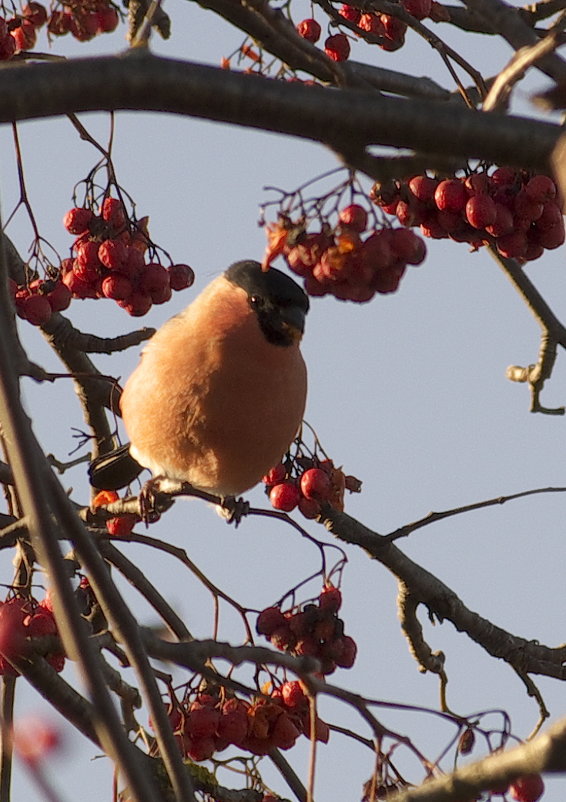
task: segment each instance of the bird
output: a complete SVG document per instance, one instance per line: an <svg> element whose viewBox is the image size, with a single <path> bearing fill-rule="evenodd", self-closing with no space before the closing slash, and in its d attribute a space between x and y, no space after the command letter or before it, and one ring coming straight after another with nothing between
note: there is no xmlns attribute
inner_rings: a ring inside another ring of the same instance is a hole
<svg viewBox="0 0 566 802"><path fill-rule="evenodd" d="M262 477L281 460L296 436L302 422L307 397L307 370L300 348L310 301L296 281L272 266L265 272L257 261L245 260L234 263L211 283L180 313L161 326L144 347L139 364L126 382L120 400L120 411L130 442L93 460L89 468L90 483L97 489L115 490L128 486L146 467L157 477L188 483L193 487L224 499L239 496L260 482Z"/></svg>

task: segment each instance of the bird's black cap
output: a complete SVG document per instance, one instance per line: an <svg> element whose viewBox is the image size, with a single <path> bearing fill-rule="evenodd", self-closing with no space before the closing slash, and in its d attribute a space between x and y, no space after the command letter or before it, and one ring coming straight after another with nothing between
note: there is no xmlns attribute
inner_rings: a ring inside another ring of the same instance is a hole
<svg viewBox="0 0 566 802"><path fill-rule="evenodd" d="M299 339L304 330L305 318L309 308L309 300L307 295L295 281L284 273L272 267L263 272L260 263L250 260L235 262L224 274L227 280L245 290L252 306L256 312L263 332L270 343L286 346Z"/></svg>

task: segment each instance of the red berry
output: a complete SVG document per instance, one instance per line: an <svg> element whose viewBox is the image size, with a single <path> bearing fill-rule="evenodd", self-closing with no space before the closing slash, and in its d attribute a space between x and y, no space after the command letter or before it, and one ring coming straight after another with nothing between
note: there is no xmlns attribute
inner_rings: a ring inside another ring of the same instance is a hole
<svg viewBox="0 0 566 802"><path fill-rule="evenodd" d="M70 33L79 41L89 41L95 37L98 31L98 19L96 13L78 13L75 11L72 16L70 24Z"/></svg>
<svg viewBox="0 0 566 802"><path fill-rule="evenodd" d="M419 20L421 20L429 16L432 8L432 0L401 0L401 4L407 12Z"/></svg>
<svg viewBox="0 0 566 802"><path fill-rule="evenodd" d="M555 199L557 194L557 187L553 180L549 177L538 173L529 180L525 187L525 192L534 202L541 203Z"/></svg>
<svg viewBox="0 0 566 802"><path fill-rule="evenodd" d="M524 258L527 248L527 239L525 233L522 231L516 231L504 236L496 238L496 246L499 252L503 257L510 258Z"/></svg>
<svg viewBox="0 0 566 802"><path fill-rule="evenodd" d="M157 297L166 290L170 289L170 275L167 269L158 263L148 263L141 273L139 280L139 286L141 291L151 296L153 301L154 293Z"/></svg>
<svg viewBox="0 0 566 802"><path fill-rule="evenodd" d="M380 19L385 31L385 35L390 41L380 46L385 50L393 51L398 49L403 46L407 25L402 20L387 14L381 14Z"/></svg>
<svg viewBox="0 0 566 802"><path fill-rule="evenodd" d="M57 653L53 654L46 655L46 660L55 671L59 673L63 670L65 663L65 654L61 653Z"/></svg>
<svg viewBox="0 0 566 802"><path fill-rule="evenodd" d="M285 705L290 708L298 709L305 708L308 704L308 700L305 694L302 686L299 681L287 681L281 687L281 694Z"/></svg>
<svg viewBox="0 0 566 802"><path fill-rule="evenodd" d="M319 468L311 468L303 473L301 477L300 484L301 492L306 498L313 499L317 501L326 501L330 495L331 487L331 482L328 474Z"/></svg>
<svg viewBox="0 0 566 802"><path fill-rule="evenodd" d="M52 11L49 19L47 28L49 33L55 36L61 36L67 34L70 30L72 16L70 13L61 11Z"/></svg>
<svg viewBox="0 0 566 802"><path fill-rule="evenodd" d="M17 50L16 41L13 36L10 35L10 33L6 33L5 35L0 38L0 60L7 60L11 58Z"/></svg>
<svg viewBox="0 0 566 802"><path fill-rule="evenodd" d="M292 747L301 733L297 728L291 719L286 713L282 713L277 719L275 725L270 733L270 740L275 747L285 750Z"/></svg>
<svg viewBox="0 0 566 802"><path fill-rule="evenodd" d="M514 220L513 215L509 208L500 203L495 203L496 213L495 221L491 224L485 227L488 234L497 237L503 236L510 233L514 230Z"/></svg>
<svg viewBox="0 0 566 802"><path fill-rule="evenodd" d="M366 210L361 206L357 204L351 204L339 212L339 219L342 225L350 228L357 232L362 232L366 230L368 216Z"/></svg>
<svg viewBox="0 0 566 802"><path fill-rule="evenodd" d="M272 468L263 476L261 481L268 486L274 485L284 480L286 476L286 468L283 463L279 463Z"/></svg>
<svg viewBox="0 0 566 802"><path fill-rule="evenodd" d="M32 1L22 8L22 14L36 27L40 27L46 23L47 19L47 10L41 3Z"/></svg>
<svg viewBox="0 0 566 802"><path fill-rule="evenodd" d="M220 718L220 714L218 710L209 706L203 706L195 709L191 709L186 717L184 727L185 733L192 739L197 739L212 737L216 731Z"/></svg>
<svg viewBox="0 0 566 802"><path fill-rule="evenodd" d="M111 225L116 229L120 229L125 225L126 217L124 207L121 201L115 198L109 197L103 201L101 209L101 215L103 220Z"/></svg>
<svg viewBox="0 0 566 802"><path fill-rule="evenodd" d="M565 242L565 231L563 222L561 221L558 225L543 230L537 231L537 239L539 244L544 248L550 250L560 247Z"/></svg>
<svg viewBox="0 0 566 802"><path fill-rule="evenodd" d="M117 28L119 21L119 16L116 10L112 7L106 7L97 11L96 15L98 22L98 33L108 33L112 32Z"/></svg>
<svg viewBox="0 0 566 802"><path fill-rule="evenodd" d="M171 289L175 291L179 291L189 287L194 283L194 272L191 267L185 264L175 264L168 268Z"/></svg>
<svg viewBox="0 0 566 802"><path fill-rule="evenodd" d="M126 536L130 534L138 521L139 520L136 514L132 513L128 513L108 519L106 522L107 531L112 535L119 536Z"/></svg>
<svg viewBox="0 0 566 802"><path fill-rule="evenodd" d="M321 512L321 507L318 501L304 497L299 500L298 509L304 517L310 520L317 518Z"/></svg>
<svg viewBox="0 0 566 802"><path fill-rule="evenodd" d="M534 201L530 198L525 189L521 189L515 198L513 208L516 218L523 218L530 223L539 219L543 212L543 203Z"/></svg>
<svg viewBox="0 0 566 802"><path fill-rule="evenodd" d="M389 266L394 258L390 246L389 231L385 229L369 236L363 243L360 252L362 263L372 268L372 271L377 271L385 269Z"/></svg>
<svg viewBox="0 0 566 802"><path fill-rule="evenodd" d="M222 706L221 713L218 723L217 730L217 736L230 742L236 745L240 744L247 735L248 725L247 709L244 703L236 698L227 700Z"/></svg>
<svg viewBox="0 0 566 802"><path fill-rule="evenodd" d="M22 300L20 305L18 305L21 311L21 315L29 322L34 325L40 326L48 322L52 314L52 308L46 296L42 295L30 295Z"/></svg>
<svg viewBox="0 0 566 802"><path fill-rule="evenodd" d="M107 298L115 300L125 300L130 298L133 292L133 286L131 281L123 274L117 272L113 272L102 280L102 293Z"/></svg>
<svg viewBox="0 0 566 802"><path fill-rule="evenodd" d="M509 787L509 791L513 799L517 800L517 802L535 802L543 795L545 787L542 777L538 774L530 774L516 779Z"/></svg>
<svg viewBox="0 0 566 802"><path fill-rule="evenodd" d="M348 38L345 34L339 33L328 37L325 42L324 49L327 56L334 61L339 62L347 60L350 54L350 44Z"/></svg>
<svg viewBox="0 0 566 802"><path fill-rule="evenodd" d="M490 196L486 194L477 194L471 196L467 202L465 208L465 212L467 220L471 226L477 229L482 229L495 223L497 216L497 206Z"/></svg>
<svg viewBox="0 0 566 802"><path fill-rule="evenodd" d="M326 585L319 596L319 605L320 609L328 613L334 614L337 613L341 606L342 602L342 595L340 589L331 585Z"/></svg>
<svg viewBox="0 0 566 802"><path fill-rule="evenodd" d="M439 183L435 191L435 201L438 209L454 212L459 212L463 210L468 200L468 196L465 188L462 182L457 179L445 179Z"/></svg>
<svg viewBox="0 0 566 802"><path fill-rule="evenodd" d="M297 24L296 29L300 36L313 43L317 42L319 40L321 33L321 26L314 18L307 18Z"/></svg>
<svg viewBox="0 0 566 802"><path fill-rule="evenodd" d="M385 29L379 14L370 12L368 13L363 13L358 22L358 27L368 33L378 36L385 37Z"/></svg>
<svg viewBox="0 0 566 802"><path fill-rule="evenodd" d="M332 650L334 660L337 666L344 668L351 668L354 664L357 652L357 646L353 638L347 636L343 636L334 642Z"/></svg>
<svg viewBox="0 0 566 802"><path fill-rule="evenodd" d="M488 193L490 188L490 178L486 172L479 172L481 173L476 173L469 176L465 179L464 184L470 196Z"/></svg>
<svg viewBox="0 0 566 802"><path fill-rule="evenodd" d="M503 167L495 170L493 174L490 177L492 183L498 186L514 185L518 177L516 172L513 168Z"/></svg>
<svg viewBox="0 0 566 802"><path fill-rule="evenodd" d="M286 625L286 618L278 606L273 606L263 610L258 616L256 624L256 630L260 635L264 635L268 637L278 628Z"/></svg>
<svg viewBox="0 0 566 802"><path fill-rule="evenodd" d="M24 18L19 26L10 31L11 36L14 38L16 45L16 50L25 51L30 50L35 46L37 37L36 33L36 29L32 22Z"/></svg>
<svg viewBox="0 0 566 802"><path fill-rule="evenodd" d="M27 635L30 637L41 637L47 635L57 635L57 626L54 618L53 613L44 608L38 608L38 611L28 616L24 619L24 624L26 628Z"/></svg>
<svg viewBox="0 0 566 802"><path fill-rule="evenodd" d="M186 754L190 759L196 762L200 762L211 758L216 750L215 741L213 737L209 737L205 738L199 738L197 739L185 738Z"/></svg>
<svg viewBox="0 0 566 802"><path fill-rule="evenodd" d="M390 247L395 257L407 263L415 265L422 263L426 255L426 247L420 236L407 229L395 229L390 232Z"/></svg>
<svg viewBox="0 0 566 802"><path fill-rule="evenodd" d="M0 654L6 659L21 657L26 649L26 632L23 621L31 610L31 603L25 599L17 597L0 604ZM8 668L8 673L14 674L15 670L10 668L8 663L4 663Z"/></svg>
<svg viewBox="0 0 566 802"><path fill-rule="evenodd" d="M53 312L59 312L68 308L70 304L72 296L70 291L66 285L60 280L53 284L52 289L48 292L46 296Z"/></svg>
<svg viewBox="0 0 566 802"><path fill-rule="evenodd" d="M408 183L409 188L412 194L421 202L429 204L434 202L434 195L439 182L435 179L429 177L425 175L418 175L411 178Z"/></svg>
<svg viewBox="0 0 566 802"><path fill-rule="evenodd" d="M360 10L352 6L347 4L343 4L338 11L339 14L346 19L355 24L358 24L361 16Z"/></svg>
<svg viewBox="0 0 566 802"><path fill-rule="evenodd" d="M126 263L128 255L128 251L126 247L120 240L114 239L107 239L99 245L98 252L98 258L103 265L110 270L122 270Z"/></svg>
<svg viewBox="0 0 566 802"><path fill-rule="evenodd" d="M294 483L290 482L280 482L272 487L269 496L272 506L276 509L288 512L292 511L297 506L300 499L300 491Z"/></svg>
<svg viewBox="0 0 566 802"><path fill-rule="evenodd" d="M96 292L91 284L81 279L73 270L64 274L62 279L63 283L70 291L73 297L81 299L97 297Z"/></svg>
<svg viewBox="0 0 566 802"><path fill-rule="evenodd" d="M549 201L544 204L542 214L537 220L535 226L537 230L539 229L544 230L559 225L563 222L563 216L560 207L553 201Z"/></svg>
<svg viewBox="0 0 566 802"><path fill-rule="evenodd" d="M137 291L131 295L127 301L118 301L118 304L128 312L132 316L138 317L143 316L151 309L152 304L152 300L150 296Z"/></svg>

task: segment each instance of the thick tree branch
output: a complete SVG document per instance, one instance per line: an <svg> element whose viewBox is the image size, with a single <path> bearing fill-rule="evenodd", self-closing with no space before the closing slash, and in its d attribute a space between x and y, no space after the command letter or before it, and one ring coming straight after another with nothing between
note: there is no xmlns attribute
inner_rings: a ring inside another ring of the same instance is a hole
<svg viewBox="0 0 566 802"><path fill-rule="evenodd" d="M0 122L53 116L77 111L130 109L163 111L197 117L292 135L339 147L343 141L357 147L376 145L407 148L469 159L474 158L548 171L550 155L561 129L555 125L525 118L481 113L441 102L381 97L372 92L311 87L226 71L216 68L160 58L147 53L135 52L123 56L11 67L0 70Z"/></svg>

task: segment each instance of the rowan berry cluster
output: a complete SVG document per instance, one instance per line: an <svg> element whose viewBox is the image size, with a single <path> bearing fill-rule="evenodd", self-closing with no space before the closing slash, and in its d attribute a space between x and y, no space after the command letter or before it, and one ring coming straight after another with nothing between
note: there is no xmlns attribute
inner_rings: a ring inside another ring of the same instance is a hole
<svg viewBox="0 0 566 802"><path fill-rule="evenodd" d="M394 181L374 186L370 194L373 201L385 212L395 216L406 227L419 227L424 236L437 239L450 238L459 242L469 242L475 250L485 244L494 244L502 257L513 257L523 262L538 259L546 249L555 249L565 242L565 231L560 200L555 182L548 176L505 167L490 172L486 169L467 175L440 180L425 174L413 176L409 181Z"/></svg>
<svg viewBox="0 0 566 802"><path fill-rule="evenodd" d="M9 278L9 287L13 302L18 316L34 325L42 325L48 322L54 312L60 312L68 307L72 298L71 290L59 279L34 279L28 284L18 285L14 280Z"/></svg>
<svg viewBox="0 0 566 802"><path fill-rule="evenodd" d="M79 2L67 2L60 9L54 8L48 11L44 5L33 0L10 18L0 17L0 60L7 60L17 53L31 50L36 46L37 34L42 27L47 26L48 35L60 36L70 32L78 41L88 41L98 34L113 32L119 23L119 15L117 9L110 0L79 0Z"/></svg>
<svg viewBox="0 0 566 802"><path fill-rule="evenodd" d="M302 221L295 222L282 215L277 222L267 226L268 245L264 264L268 264L277 254L283 254L291 270L304 279L305 290L312 296L334 295L338 299L359 302L368 302L378 293L385 294L397 291L408 264L420 265L426 256L426 247L421 237L406 228L373 228L368 231L368 212L359 204L350 204L339 211L337 224L333 227L325 222L318 232L308 233Z"/></svg>
<svg viewBox="0 0 566 802"><path fill-rule="evenodd" d="M73 257L63 260L61 267L62 281L71 292L73 298L108 298L114 300L132 316L143 316L149 311L152 305L166 303L171 297L172 290L182 290L192 285L194 278L193 270L186 264L174 264L167 268L157 262L146 262L145 257L149 244L146 228L147 218L134 222L128 220L123 203L116 198L106 197L97 213L89 208L76 207L69 210L64 217L63 223L68 232L76 236L72 249Z"/></svg>
<svg viewBox="0 0 566 802"><path fill-rule="evenodd" d="M126 513L107 519L105 523L107 531L112 535L117 536L128 536L140 519L135 513ZM119 500L119 495L116 491L110 490L102 490L97 493L92 502L92 509L111 504Z"/></svg>
<svg viewBox="0 0 566 802"><path fill-rule="evenodd" d="M52 11L48 21L48 33L54 36L62 36L70 32L73 37L80 41L88 41L100 34L113 32L117 27L120 19L117 7L109 0L65 0L65 4L62 9Z"/></svg>
<svg viewBox="0 0 566 802"><path fill-rule="evenodd" d="M320 661L322 673L326 675L333 673L337 667L352 668L358 651L354 639L344 634L344 622L337 614L342 602L341 593L338 588L328 585L323 589L315 603L309 603L283 612L279 606L273 606L265 609L259 614L256 625L257 634L263 635L278 649L294 655L306 655L314 657Z"/></svg>
<svg viewBox="0 0 566 802"><path fill-rule="evenodd" d="M38 603L35 599L15 596L0 603L0 675L17 676L19 672L11 665L10 659L17 659L28 656L30 652L30 639L39 638L50 635L57 636L58 632L49 596ZM65 654L59 649L43 655L48 662L56 672L62 672L65 662Z"/></svg>
<svg viewBox="0 0 566 802"><path fill-rule="evenodd" d="M349 27L358 37L363 37L387 51L394 51L404 46L407 24L400 18L389 14L376 12L363 12L350 4L343 4L338 10L339 14L350 23ZM436 22L449 20L449 14L445 7L434 0L400 0L400 6L415 19L420 20L429 17ZM327 56L338 63L349 59L351 48L349 38L345 33L340 32L327 37L324 43L324 50ZM298 23L296 28L299 35L315 44L321 36L321 25L313 18L307 18ZM379 37L375 41L372 37Z"/></svg>
<svg viewBox="0 0 566 802"><path fill-rule="evenodd" d="M344 491L361 492L361 481L352 476L346 476L342 470L335 467L332 459L319 459L302 455L287 460L274 466L262 479L271 503L274 508L288 513L296 508L308 519L315 519L321 512L322 504L327 503L333 507L342 511L344 507Z"/></svg>
<svg viewBox="0 0 566 802"><path fill-rule="evenodd" d="M255 697L251 702L234 697L228 698L209 693L199 693L194 700L168 708L168 717L181 752L192 760L198 762L206 760L231 745L258 755L265 755L274 748L286 750L293 746L301 734L310 735L310 720L308 699L299 681L291 681L274 688L269 695ZM328 725L316 718L316 738L327 743L329 735Z"/></svg>

